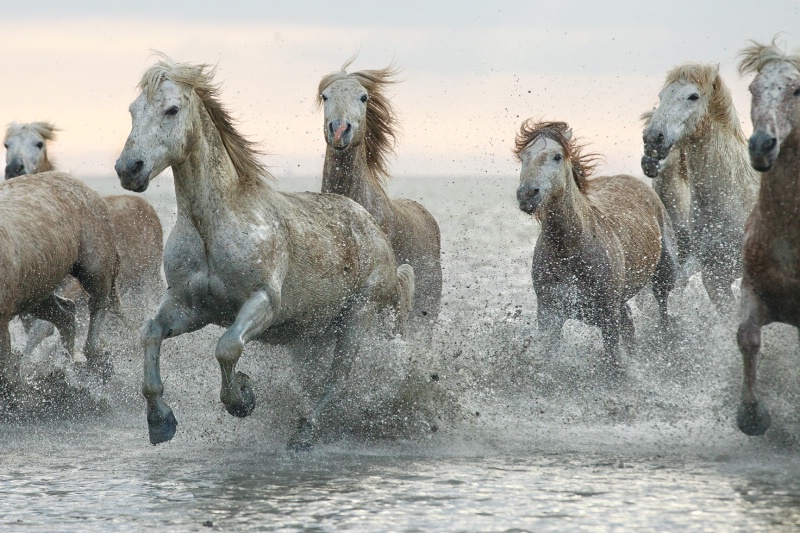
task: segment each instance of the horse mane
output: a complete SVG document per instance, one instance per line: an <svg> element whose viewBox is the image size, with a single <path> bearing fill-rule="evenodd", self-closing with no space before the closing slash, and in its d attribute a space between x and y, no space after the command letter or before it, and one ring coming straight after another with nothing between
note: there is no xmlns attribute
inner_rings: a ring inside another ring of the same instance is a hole
<svg viewBox="0 0 800 533"><path fill-rule="evenodd" d="M399 73L399 69L395 68L393 63L383 69L365 70L350 73L346 70L357 57L353 56L345 62L339 71L331 73L323 77L319 84L317 95L317 106L322 107L322 100L321 95L324 90L336 81L347 79L353 79L363 86L368 93L366 117L366 124L365 145L367 157L367 165L375 179L382 185L389 176L389 165L388 156L393 153L396 142L397 114L393 105L385 93L386 88L390 85L399 82L395 78Z"/></svg>
<svg viewBox="0 0 800 533"><path fill-rule="evenodd" d="M558 142L564 151L565 155L571 164L573 178L578 188L583 193L587 193L589 186L589 178L593 173L600 158L599 154L591 153L585 154L581 152L587 145L578 143L577 139L569 137L570 126L564 122L537 122L529 118L522 123L516 137L514 153L519 162L521 152L530 144L543 137Z"/></svg>
<svg viewBox="0 0 800 533"><path fill-rule="evenodd" d="M56 132L60 130L51 123L47 122L43 122L19 123L13 122L8 125L4 140L8 140L12 136L26 130L33 131L45 140L50 141L55 139Z"/></svg>
<svg viewBox="0 0 800 533"><path fill-rule="evenodd" d="M751 44L742 50L739 54L741 58L738 69L740 74L743 75L750 73L757 74L766 65L770 63L783 61L791 63L800 72L800 54L788 54L777 45L777 40L778 36L776 35L770 44L762 44L752 40L748 41Z"/></svg>
<svg viewBox="0 0 800 533"><path fill-rule="evenodd" d="M746 142L732 98L730 91L719 74L719 69L717 65L703 64L690 62L673 68L667 75L664 87L676 82L696 84L703 93L710 95L709 114L713 121L718 122L729 128L740 142Z"/></svg>
<svg viewBox="0 0 800 533"><path fill-rule="evenodd" d="M264 154L256 148L256 143L245 138L237 130L233 119L219 100L220 86L213 83L216 67L205 64L177 63L161 52L156 52L159 61L145 71L138 86L145 93L147 98L151 100L159 84L166 79L193 90L201 100L220 136L240 180L245 183L254 183L263 179L272 180L272 176L258 157Z"/></svg>

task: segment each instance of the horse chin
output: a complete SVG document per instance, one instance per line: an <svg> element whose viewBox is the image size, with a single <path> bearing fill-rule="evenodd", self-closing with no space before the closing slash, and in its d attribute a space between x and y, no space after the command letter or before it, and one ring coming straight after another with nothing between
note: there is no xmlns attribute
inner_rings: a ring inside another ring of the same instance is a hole
<svg viewBox="0 0 800 533"><path fill-rule="evenodd" d="M134 178L120 178L120 183L123 188L130 191L140 193L144 192L149 186L149 175L140 174Z"/></svg>
<svg viewBox="0 0 800 533"><path fill-rule="evenodd" d="M539 202L520 202L519 205L520 210L524 212L529 215L534 215L539 207Z"/></svg>
<svg viewBox="0 0 800 533"><path fill-rule="evenodd" d="M770 155L756 155L750 154L750 158L751 164L754 169L759 172L766 172L770 170L773 166L776 159Z"/></svg>
<svg viewBox="0 0 800 533"><path fill-rule="evenodd" d="M658 177L660 163L661 161L657 158L646 155L644 155L641 160L641 167L644 173L647 177L654 178Z"/></svg>

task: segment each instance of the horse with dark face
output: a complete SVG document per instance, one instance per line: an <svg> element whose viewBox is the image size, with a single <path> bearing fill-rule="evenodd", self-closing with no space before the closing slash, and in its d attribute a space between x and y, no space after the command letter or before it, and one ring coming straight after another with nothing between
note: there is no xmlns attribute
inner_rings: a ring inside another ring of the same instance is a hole
<svg viewBox="0 0 800 533"><path fill-rule="evenodd" d="M623 175L589 178L594 168L595 155L583 153L567 124L562 122L536 123L529 120L522 124L516 139L516 154L522 165L517 198L521 210L536 217L541 223L541 232L535 247L532 265L532 278L537 297L539 327L554 344L566 319L577 319L601 329L607 363L615 365L621 337L629 352L633 349L634 327L628 301L650 282L659 307L661 325L665 329L668 323L667 298L674 286L678 265L673 230L666 210L653 189L634 177Z"/></svg>
<svg viewBox="0 0 800 533"><path fill-rule="evenodd" d="M737 419L738 427L747 435L763 435L770 426L770 415L756 393L757 362L761 343L761 327L773 322L780 322L800 327L800 55L789 55L780 50L774 41L768 45L754 43L742 51L739 69L742 74L756 73L750 87L752 96L751 117L754 131L749 140L749 155L753 168L763 173L758 198L745 226L743 249L744 273L742 281L741 321L736 338L743 358L744 379Z"/></svg>

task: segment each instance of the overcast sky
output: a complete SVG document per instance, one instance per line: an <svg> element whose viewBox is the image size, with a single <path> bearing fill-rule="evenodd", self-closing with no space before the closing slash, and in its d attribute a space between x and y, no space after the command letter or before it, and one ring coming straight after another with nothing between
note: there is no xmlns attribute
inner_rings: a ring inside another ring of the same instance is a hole
<svg viewBox="0 0 800 533"><path fill-rule="evenodd" d="M766 42L779 32L790 50L800 46L800 2L777 0L770 2L725 2L714 8L696 0L655 3L617 1L393 2L312 2L216 1L171 2L145 0L109 5L108 1L29 2L5 9L0 24L3 81L0 85L0 122L49 120L62 129L51 151L60 168L78 175L114 175L113 165L131 127L127 109L141 74L153 60L149 50L160 50L177 60L218 64L223 103L239 118L241 132L263 143L269 165L278 177L321 175L324 147L321 115L313 106L318 80L358 51L354 69L381 68L394 60L402 69L402 82L391 91L403 125L392 169L404 176L511 176L519 172L510 151L519 122L528 117L566 121L596 151L606 155L605 171L641 174L641 113L655 105L666 71L685 61L717 62L731 89L745 130L750 132L748 82L736 74L736 55L750 38Z"/></svg>

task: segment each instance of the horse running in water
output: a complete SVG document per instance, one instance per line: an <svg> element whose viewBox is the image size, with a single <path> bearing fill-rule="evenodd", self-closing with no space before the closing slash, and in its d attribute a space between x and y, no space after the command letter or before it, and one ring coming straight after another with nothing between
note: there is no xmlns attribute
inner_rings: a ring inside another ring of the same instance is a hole
<svg viewBox="0 0 800 533"><path fill-rule="evenodd" d="M84 354L91 366L99 367L107 361L99 343L99 330L108 308L115 303L114 282L118 267L118 260L109 224L106 205L98 195L78 180L59 172L49 172L41 175L20 177L0 184L0 310L0 389L14 388L19 380L19 361L12 351L8 323L17 314L26 313L53 323L58 328L63 346L74 360L82 358L74 351L76 325L73 301L58 297L54 292L67 275L75 276L88 295L90 319Z"/></svg>
<svg viewBox="0 0 800 533"><path fill-rule="evenodd" d="M112 195L103 197L106 204L119 260L119 272L116 279L117 290L123 296L137 294L148 294L163 289L160 271L163 246L163 231L156 212L145 199L131 195ZM41 173L55 168L47 156L48 141L55 140L57 128L46 121L20 124L14 123L7 128L4 141L6 152L6 180L24 175ZM53 325L24 314L22 318L28 337L23 353L30 354L42 340L53 333ZM66 278L57 292L63 296L72 299L81 297L80 285L72 278Z"/></svg>
<svg viewBox="0 0 800 533"><path fill-rule="evenodd" d="M364 208L341 194L279 193L268 181L269 176L252 144L239 134L218 98L219 88L213 84L213 70L206 65L175 63L164 56L143 74L139 85L141 93L130 106L133 127L115 167L125 189L141 192L167 167L172 167L177 201L177 220L165 247L164 266L168 287L156 316L146 323L141 336L144 353L144 384L150 440L154 444L170 440L176 431L176 418L164 399L159 364L161 341L214 324L228 328L217 343L215 354L221 369L220 398L230 415L243 417L252 413L256 400L247 375L234 369L247 342L257 339L270 343L287 343L309 336L335 341L334 353L320 399L300 422L289 443L291 449L308 449L314 442L316 421L328 413L328 405L340 394L364 339L375 330L389 334L403 330L413 301L414 275L410 265L398 267L386 236Z"/></svg>
<svg viewBox="0 0 800 533"><path fill-rule="evenodd" d="M761 341L761 327L773 322L780 322L800 327L800 104L800 55L786 55L774 42L769 45L754 43L742 51L739 69L742 74L754 73L755 77L749 88L752 95L751 116L754 131L749 140L749 153L752 166L763 174L757 202L746 223L743 244L744 272L742 282L741 321L736 338L743 358L743 386L737 418L738 427L747 435L763 435L770 426L770 415L756 393L757 364Z"/></svg>
<svg viewBox="0 0 800 533"><path fill-rule="evenodd" d="M395 82L396 71L391 68L346 73L346 69L353 62L352 58L341 69L322 78L318 88L318 103L324 110L324 134L327 145L323 173L322 193L339 193L353 199L367 209L389 238L398 263L408 263L413 267L415 275L415 300L410 319L410 324L433 324L438 316L442 291L441 242L438 224L431 214L420 204L408 199L390 199L385 190L385 182L389 179L388 156L392 151L396 134L396 113L385 92L388 86Z"/></svg>
<svg viewBox="0 0 800 533"><path fill-rule="evenodd" d="M644 153L642 168L646 175L655 177L655 168L673 152L684 159L689 178L691 205L691 246L701 265L703 284L711 300L722 315L729 316L734 312L734 297L730 286L741 273L741 245L745 221L755 202L760 178L749 165L745 140L730 93L719 74L717 66L688 63L671 70L659 95L660 102L643 133Z"/></svg>
<svg viewBox="0 0 800 533"><path fill-rule="evenodd" d="M548 337L549 345L554 345L566 319L577 319L601 329L606 362L612 366L619 364L617 359L620 337L629 353L633 350L634 326L627 301L650 282L658 304L662 329L668 325L667 298L674 286L678 266L672 227L664 206L651 188L633 176L619 175L588 179L594 169L595 155L584 153L565 122L536 123L529 120L523 123L516 138L516 154L521 164L520 186L517 190L517 199L521 210L536 217L541 223L541 232L535 246L532 264L532 280L537 297L539 329Z"/></svg>

